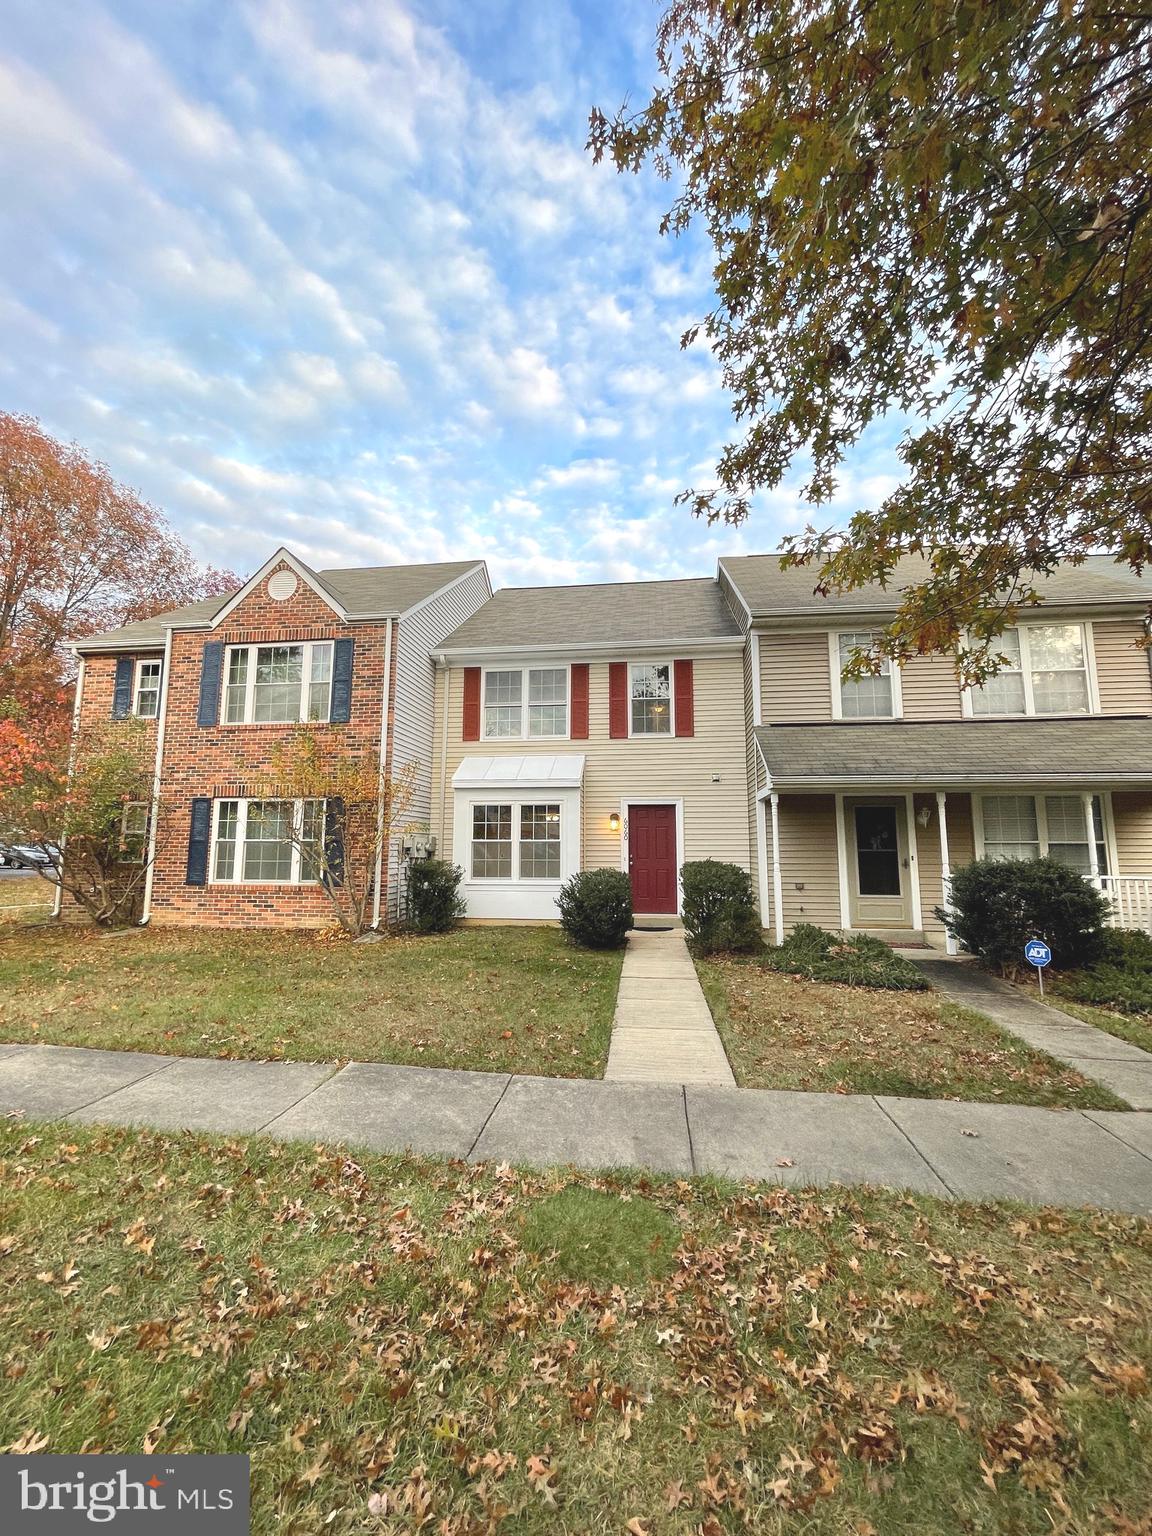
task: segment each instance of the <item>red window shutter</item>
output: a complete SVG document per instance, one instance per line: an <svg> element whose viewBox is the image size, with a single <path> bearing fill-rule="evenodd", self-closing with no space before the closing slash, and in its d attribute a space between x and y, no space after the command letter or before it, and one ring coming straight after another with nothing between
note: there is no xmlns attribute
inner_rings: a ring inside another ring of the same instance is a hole
<svg viewBox="0 0 1152 1536"><path fill-rule="evenodd" d="M675 734L679 737L690 737L694 735L694 705L693 662L689 659L674 661Z"/></svg>
<svg viewBox="0 0 1152 1536"><path fill-rule="evenodd" d="M624 662L614 662L609 664L609 734L612 739L628 738L628 664Z"/></svg>
<svg viewBox="0 0 1152 1536"><path fill-rule="evenodd" d="M463 718L463 740L468 741L476 741L480 739L481 704L481 669L477 667L465 667L464 673Z"/></svg>
<svg viewBox="0 0 1152 1536"><path fill-rule="evenodd" d="M570 732L571 739L587 739L589 734L589 665L585 663L571 665Z"/></svg>

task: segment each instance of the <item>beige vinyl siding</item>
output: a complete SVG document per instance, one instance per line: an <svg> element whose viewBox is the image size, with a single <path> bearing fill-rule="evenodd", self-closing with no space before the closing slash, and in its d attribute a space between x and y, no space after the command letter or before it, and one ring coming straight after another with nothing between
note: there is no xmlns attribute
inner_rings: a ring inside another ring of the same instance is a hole
<svg viewBox="0 0 1152 1536"><path fill-rule="evenodd" d="M836 801L833 795L781 795L779 805L780 845L783 914L786 930L801 921L838 931L841 925L836 823ZM771 822L765 824L771 848ZM764 805L764 814L769 817L769 807Z"/></svg>
<svg viewBox="0 0 1152 1536"><path fill-rule="evenodd" d="M903 703L903 718L911 720L943 720L960 719L962 715L961 693L951 659L940 654L911 657L900 669L901 687Z"/></svg>
<svg viewBox="0 0 1152 1536"><path fill-rule="evenodd" d="M1149 668L1150 652L1137 644L1143 633L1142 622L1135 620L1097 622L1093 624L1093 642L1101 712L1107 714L1152 714L1152 673Z"/></svg>
<svg viewBox="0 0 1152 1536"><path fill-rule="evenodd" d="M1112 792L1112 806L1117 850L1119 875L1152 877L1152 792Z"/></svg>
<svg viewBox="0 0 1152 1536"><path fill-rule="evenodd" d="M761 632L760 639L761 697L764 724L826 720L832 719L831 669L828 632L819 630L787 633Z"/></svg>
<svg viewBox="0 0 1152 1536"><path fill-rule="evenodd" d="M939 825L936 796L932 794L914 794L914 812L919 813L927 807L932 813L927 828L916 823L916 854L923 927L926 932L943 933L943 925L934 917L934 908L943 904L942 869ZM947 795L946 812L950 866L953 872L971 862L975 856L975 848L971 796L966 793L952 792Z"/></svg>
<svg viewBox="0 0 1152 1536"><path fill-rule="evenodd" d="M443 792L434 811L433 825L443 856L463 862L467 850L452 850L452 776L464 756L584 754L586 761L583 789L582 868L620 867L622 835L609 829L608 816L620 810L621 799L683 801L684 848L677 851L679 861L714 857L753 870L747 804L743 669L740 653L694 659L694 737L612 740L608 733L608 663L594 661L589 668L589 739L546 743L518 740L465 742L462 738L463 667L455 666L438 674L435 781L439 787L443 759ZM442 754L443 702L446 679L448 692L447 755Z"/></svg>

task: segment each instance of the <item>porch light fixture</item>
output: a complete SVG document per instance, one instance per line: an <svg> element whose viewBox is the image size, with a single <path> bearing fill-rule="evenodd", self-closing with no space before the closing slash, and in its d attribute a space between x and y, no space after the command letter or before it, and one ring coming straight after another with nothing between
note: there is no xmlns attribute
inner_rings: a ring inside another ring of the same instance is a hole
<svg viewBox="0 0 1152 1536"><path fill-rule="evenodd" d="M620 831L621 823L621 818L619 813L614 811L610 813L608 818L610 830L615 833Z"/></svg>
<svg viewBox="0 0 1152 1536"><path fill-rule="evenodd" d="M916 819L919 825L922 829L926 829L932 820L933 810L931 806L925 805L917 812Z"/></svg>

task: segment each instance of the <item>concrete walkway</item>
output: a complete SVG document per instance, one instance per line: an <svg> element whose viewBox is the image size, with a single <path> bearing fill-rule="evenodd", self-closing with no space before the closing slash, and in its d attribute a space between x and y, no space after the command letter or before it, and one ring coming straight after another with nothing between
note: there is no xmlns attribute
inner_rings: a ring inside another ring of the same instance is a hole
<svg viewBox="0 0 1152 1536"><path fill-rule="evenodd" d="M707 1083L734 1088L735 1081L692 962L682 931L638 931L630 934L622 969L605 1078L612 1082Z"/></svg>
<svg viewBox="0 0 1152 1536"><path fill-rule="evenodd" d="M1025 996L1005 982L987 975L970 960L909 956L927 976L934 988L955 1003L977 1010L1010 1033L1079 1071L1083 1076L1105 1086L1136 1110L1152 1111L1152 1054L1061 1011Z"/></svg>
<svg viewBox="0 0 1152 1536"><path fill-rule="evenodd" d="M715 1174L800 1185L867 1184L968 1198L1007 1198L1064 1206L1092 1205L1152 1215L1152 1116L1138 1113L1083 1112L880 1097L748 1090L711 1085L550 1079L357 1063L344 1066L206 1060L39 1045L0 1045L0 1112L44 1119L237 1134L257 1132L284 1140L344 1142L352 1147L534 1165L637 1166L677 1174Z"/></svg>

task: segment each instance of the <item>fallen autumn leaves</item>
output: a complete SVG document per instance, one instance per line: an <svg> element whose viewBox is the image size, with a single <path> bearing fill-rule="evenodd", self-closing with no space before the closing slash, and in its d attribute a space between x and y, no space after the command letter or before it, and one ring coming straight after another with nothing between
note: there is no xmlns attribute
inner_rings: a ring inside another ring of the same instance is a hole
<svg viewBox="0 0 1152 1536"><path fill-rule="evenodd" d="M887 1532L1146 1532L1152 1464L1147 1366L1152 1234L1134 1218L955 1205L891 1195L538 1174L248 1142L8 1125L1 1132L0 1336L3 1340L0 1445L9 1449L249 1451L255 1532L426 1531L441 1536L521 1532L721 1533L747 1531ZM675 1239L622 1281L611 1248L666 1227Z"/></svg>

